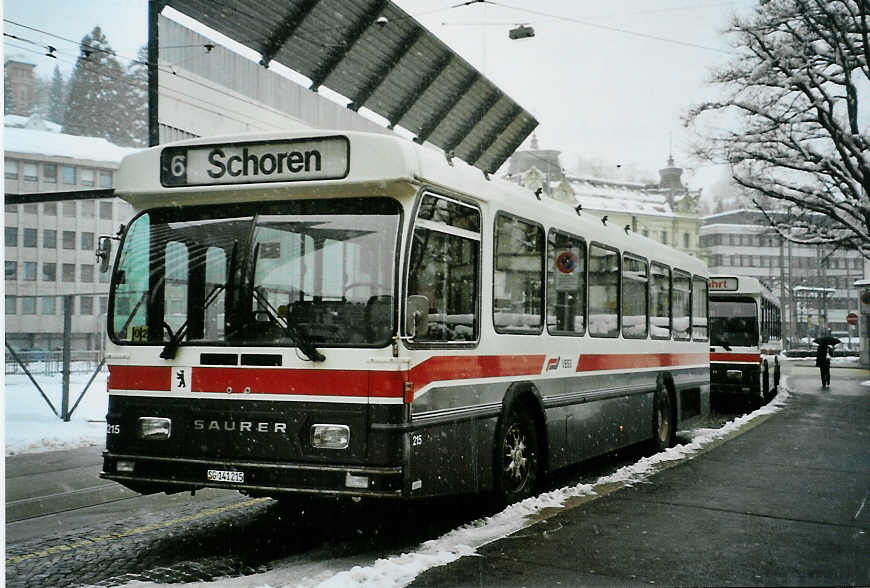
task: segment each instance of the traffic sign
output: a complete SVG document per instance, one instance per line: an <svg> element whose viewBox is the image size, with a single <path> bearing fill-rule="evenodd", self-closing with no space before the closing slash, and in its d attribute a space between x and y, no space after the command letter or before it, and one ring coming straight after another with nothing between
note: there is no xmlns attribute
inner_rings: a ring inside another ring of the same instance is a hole
<svg viewBox="0 0 870 588"><path fill-rule="evenodd" d="M848 314L847 313L846 319L849 325L856 325L858 321L858 316L856 313L852 312Z"/></svg>

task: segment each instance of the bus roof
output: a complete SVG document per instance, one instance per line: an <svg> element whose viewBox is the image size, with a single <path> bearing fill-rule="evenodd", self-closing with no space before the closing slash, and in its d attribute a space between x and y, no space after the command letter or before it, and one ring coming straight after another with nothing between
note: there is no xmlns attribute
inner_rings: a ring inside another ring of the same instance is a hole
<svg viewBox="0 0 870 588"><path fill-rule="evenodd" d="M481 171L458 160L449 161L440 151L416 144L398 135L330 130L307 130L249 134L195 139L152 147L128 156L122 161L116 180L116 194L138 209L158 207L229 203L245 200L276 200L295 197L339 197L377 195L411 197L424 187L483 203L489 203L493 208L540 222L591 241L597 241L707 277L706 265L699 259L636 233L625 227L603 222L599 216L576 210L569 204L547 197L538 198L531 190L507 181L487 178Z"/></svg>

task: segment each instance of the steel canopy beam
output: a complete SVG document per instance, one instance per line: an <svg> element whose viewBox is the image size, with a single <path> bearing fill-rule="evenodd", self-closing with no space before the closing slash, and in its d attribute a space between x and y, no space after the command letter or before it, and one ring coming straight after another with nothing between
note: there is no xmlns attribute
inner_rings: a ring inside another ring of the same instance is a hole
<svg viewBox="0 0 870 588"><path fill-rule="evenodd" d="M374 74L370 76L363 87L357 92L356 96L352 97L352 101L348 106L349 109L356 111L363 106L377 89L383 84L390 72L394 70L403 57L404 57L423 35L423 28L415 28L406 35L395 48L392 53L381 62L380 67Z"/></svg>
<svg viewBox="0 0 870 588"><path fill-rule="evenodd" d="M321 62L310 78L312 82L310 89L315 92L323 82L351 50L363 34L375 21L382 13L386 5L386 0L381 0L369 8L364 14L344 36L343 42L341 47L331 49L325 61Z"/></svg>
<svg viewBox="0 0 870 588"><path fill-rule="evenodd" d="M490 131L479 140L475 147L468 152L466 160L470 165L477 165L481 157L503 131L510 126L510 123L518 117L522 113L522 109L518 105L514 105L512 109L500 118Z"/></svg>
<svg viewBox="0 0 870 588"><path fill-rule="evenodd" d="M274 57L296 30L306 17L314 8L318 4L319 0L304 0L299 3L291 3L289 11L282 20L277 27L272 30L267 41L260 47L261 60L259 64L267 68Z"/></svg>
<svg viewBox="0 0 870 588"><path fill-rule="evenodd" d="M453 59L453 55L449 53L445 53L425 74L421 76L418 83L407 95L402 101L397 109L389 114L386 118L390 121L391 128L398 124L419 99L451 63Z"/></svg>
<svg viewBox="0 0 870 588"><path fill-rule="evenodd" d="M424 143L448 114L458 103L474 84L481 76L479 72L473 70L467 74L465 78L458 88L453 92L449 96L445 93L441 108L431 115L423 125L420 131L414 139L414 141L420 144ZM444 150L449 153L449 149Z"/></svg>

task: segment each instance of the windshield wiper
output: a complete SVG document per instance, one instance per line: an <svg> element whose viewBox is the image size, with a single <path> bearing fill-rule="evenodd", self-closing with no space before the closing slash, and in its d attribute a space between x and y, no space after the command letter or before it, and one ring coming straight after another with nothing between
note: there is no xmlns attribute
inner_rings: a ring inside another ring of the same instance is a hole
<svg viewBox="0 0 870 588"><path fill-rule="evenodd" d="M190 319L188 318L182 324L175 333L171 333L170 339L164 347L159 356L164 359L174 359L181 342L186 333ZM208 295L203 305L202 313L216 300L219 294L226 289L226 285L220 284L214 287Z"/></svg>
<svg viewBox="0 0 870 588"><path fill-rule="evenodd" d="M307 335L302 329L290 324L289 318L282 317L272 304L268 300L263 292L263 287L261 286L253 289L257 302L263 306L267 311L272 319L285 330L290 338L296 346L309 360L319 362L325 361L326 357L316 348Z"/></svg>

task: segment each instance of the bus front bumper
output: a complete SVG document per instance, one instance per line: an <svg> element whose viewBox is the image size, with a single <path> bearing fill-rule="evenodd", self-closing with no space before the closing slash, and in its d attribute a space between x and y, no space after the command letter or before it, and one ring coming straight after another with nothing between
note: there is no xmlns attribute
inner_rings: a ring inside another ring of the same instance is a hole
<svg viewBox="0 0 870 588"><path fill-rule="evenodd" d="M133 490L145 494L163 492L171 493L196 490L205 487L233 489L249 494L276 496L291 493L331 495L364 496L382 498L398 498L403 494L403 467L370 467L232 460L213 461L200 459L150 456L104 452L102 478L116 481Z"/></svg>

